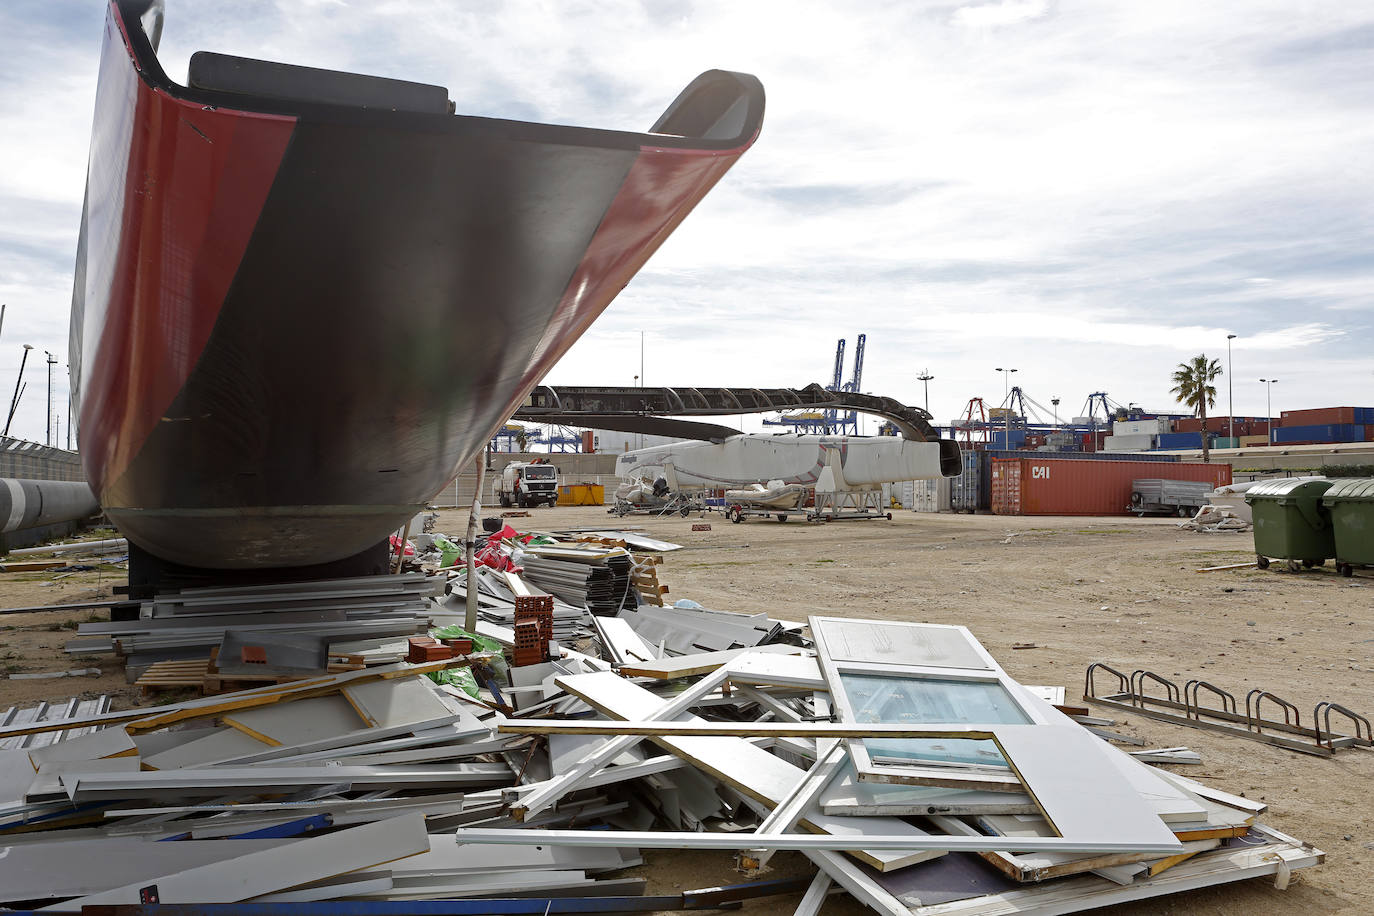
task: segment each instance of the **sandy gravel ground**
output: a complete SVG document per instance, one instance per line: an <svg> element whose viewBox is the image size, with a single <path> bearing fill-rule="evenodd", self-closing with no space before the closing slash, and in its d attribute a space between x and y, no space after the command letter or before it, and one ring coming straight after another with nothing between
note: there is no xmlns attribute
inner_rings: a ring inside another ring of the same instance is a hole
<svg viewBox="0 0 1374 916"><path fill-rule="evenodd" d="M1374 578L1341 579L1328 569L1294 574L1270 568L1198 573L1198 568L1252 559L1250 535L1208 535L1179 531L1172 520L931 515L901 512L892 520L821 525L750 520L736 526L715 514L710 532L690 531L697 519L628 517L622 522L689 548L667 555L659 573L671 599L690 598L713 608L801 619L814 613L967 625L1011 674L1023 683L1065 685L1070 699L1081 695L1085 666L1098 660L1128 672L1143 667L1179 682L1200 676L1243 697L1252 687L1265 687L1299 706L1306 721L1313 704L1328 699L1374 715ZM1264 822L1325 850L1327 864L1303 873L1282 893L1262 879L1116 908L1121 914L1374 914L1374 752L1354 749L1325 760L1241 739L1099 710L1118 719L1114 730L1148 739L1151 746L1185 745L1202 753L1204 764L1177 771L1271 805ZM0 617L0 666L31 671L81 667L60 652L82 612L51 612ZM656 894L739 881L727 853L651 853L641 873ZM110 573L81 573L50 585L48 574L0 574L0 606L72 602L109 588ZM100 679L0 682L0 711L11 704L88 692L114 693L120 707L136 702L112 659L102 658ZM542 509L512 523L530 528L618 524L603 508ZM774 858L776 876L807 873L805 860L785 854ZM791 913L794 898L750 904L751 913ZM440 530L460 533L466 514L441 512ZM864 911L846 897L832 897L826 914Z"/></svg>

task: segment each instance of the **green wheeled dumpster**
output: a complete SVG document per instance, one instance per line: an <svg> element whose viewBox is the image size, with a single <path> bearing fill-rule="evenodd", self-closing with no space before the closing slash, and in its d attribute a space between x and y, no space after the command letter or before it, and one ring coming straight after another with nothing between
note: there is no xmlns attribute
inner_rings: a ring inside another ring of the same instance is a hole
<svg viewBox="0 0 1374 916"><path fill-rule="evenodd" d="M1267 568L1271 559L1286 560L1291 570L1321 565L1336 554L1329 512L1322 504L1321 496L1332 486L1332 481L1324 478L1290 478L1265 482L1246 491L1245 499L1252 509L1255 551L1259 568Z"/></svg>
<svg viewBox="0 0 1374 916"><path fill-rule="evenodd" d="M1374 478L1349 478L1332 480L1332 485L1322 496L1323 506L1329 511L1334 538L1335 556L1339 572L1345 576L1352 576L1354 566L1374 566Z"/></svg>

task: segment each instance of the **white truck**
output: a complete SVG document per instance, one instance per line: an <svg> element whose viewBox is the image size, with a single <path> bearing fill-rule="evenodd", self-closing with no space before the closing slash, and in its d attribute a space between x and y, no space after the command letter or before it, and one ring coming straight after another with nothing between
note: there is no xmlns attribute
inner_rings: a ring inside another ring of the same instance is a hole
<svg viewBox="0 0 1374 916"><path fill-rule="evenodd" d="M501 507L509 508L513 505L522 507L542 505L554 506L558 499L558 470L546 459L536 459L530 462L512 462L504 467L501 474L493 481L494 497Z"/></svg>

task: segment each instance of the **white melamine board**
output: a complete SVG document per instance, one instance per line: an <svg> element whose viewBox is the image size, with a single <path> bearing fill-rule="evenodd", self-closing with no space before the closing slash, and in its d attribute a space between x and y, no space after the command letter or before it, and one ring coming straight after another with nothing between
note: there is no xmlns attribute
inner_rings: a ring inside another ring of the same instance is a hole
<svg viewBox="0 0 1374 916"><path fill-rule="evenodd" d="M32 783L36 774L27 750L21 749L2 749L0 753L0 805L19 800Z"/></svg>
<svg viewBox="0 0 1374 916"><path fill-rule="evenodd" d="M1059 835L1067 839L1132 844L1147 848L1179 843L1147 801L1136 792L1107 754L1119 753L1077 725L1059 726L1036 725L1032 726L1005 726L996 728L997 741L1016 772Z"/></svg>
<svg viewBox="0 0 1374 916"><path fill-rule="evenodd" d="M1023 793L999 792L942 787L862 782L858 780L852 766L847 764L842 772L821 794L819 802L826 813L837 815L877 815L910 816L998 813L1013 814L1038 813L1039 809L1031 798Z"/></svg>
<svg viewBox="0 0 1374 916"><path fill-rule="evenodd" d="M29 751L35 769L48 762L97 759L137 753L137 747L126 731L119 726L91 732L74 738L70 738Z"/></svg>
<svg viewBox="0 0 1374 916"><path fill-rule="evenodd" d="M578 763L604 744L606 739L595 736L561 735L548 735L548 746L552 769L555 776L561 775L569 771ZM611 763L617 765L631 764L640 762L646 758L644 751L635 745L613 759Z"/></svg>
<svg viewBox="0 0 1374 916"><path fill-rule="evenodd" d="M347 899L368 895L381 894L391 890L394 884L390 871L369 871L350 875L340 876L293 890L263 895L253 898L251 903L285 903L314 902Z"/></svg>
<svg viewBox="0 0 1374 916"><path fill-rule="evenodd" d="M1097 739L1089 743L1112 764L1116 771L1165 823L1191 822L1204 817L1206 812L1199 799L1165 778L1166 774L1135 759L1122 751ZM1081 726L1025 687L1013 682L1014 690L1048 723L1070 729Z"/></svg>
<svg viewBox="0 0 1374 916"><path fill-rule="evenodd" d="M160 903L230 903L315 882L425 852L430 846L423 815L417 812L283 845L279 847L127 884L98 894L72 899L43 909L54 911L79 912L83 906L102 904L139 904L140 890L154 885ZM232 844L240 841L218 841Z"/></svg>
<svg viewBox="0 0 1374 916"><path fill-rule="evenodd" d="M551 870L610 870L626 867L626 857L616 848L578 848L543 845L501 846L458 845L447 834L430 835L430 850L387 866L398 881L443 876L477 875L499 871Z"/></svg>
<svg viewBox="0 0 1374 916"><path fill-rule="evenodd" d="M782 645L769 645L756 647L731 649L658 658L642 662L625 662L626 675L639 675L664 679L672 679L704 673L748 656L758 656L762 658L801 656L806 655L806 650L798 647ZM619 618L604 618L615 620Z"/></svg>
<svg viewBox="0 0 1374 916"><path fill-rule="evenodd" d="M98 839L67 840L53 839L19 845L0 846L0 890L6 900L36 900L94 894L119 886L221 861L231 854L243 855L277 848L296 841L290 839L236 840L227 848L222 842L189 840L174 842L160 842L135 838L106 837Z"/></svg>
<svg viewBox="0 0 1374 916"><path fill-rule="evenodd" d="M730 737L653 738L662 746L747 795L772 808L785 798L806 775L806 771L743 739ZM618 719L642 719L652 717L664 701L649 691L608 671L558 678L559 685L608 716ZM802 825L817 833L847 833L898 834L925 837L927 833L903 821L893 818L846 818L827 815L816 809L803 819ZM882 870L892 870L929 857L919 852L899 851L895 852L856 852L857 857ZM698 717L684 717L681 721L705 722Z"/></svg>
<svg viewBox="0 0 1374 916"><path fill-rule="evenodd" d="M210 735L220 730L218 726L203 726L186 728L175 730L155 731L134 735L132 739L136 746L140 755L146 760L164 752Z"/></svg>
<svg viewBox="0 0 1374 916"><path fill-rule="evenodd" d="M443 719L451 714L449 707L436 694L426 679L411 678L374 682L347 686L341 691L368 725L384 728L420 724Z"/></svg>
<svg viewBox="0 0 1374 916"><path fill-rule="evenodd" d="M71 785L78 779L87 774L109 774L120 775L138 773L141 765L140 757L132 756L94 760L73 760L46 763L38 769L25 795L27 801L44 800L43 796L67 797Z"/></svg>
<svg viewBox="0 0 1374 916"><path fill-rule="evenodd" d="M964 627L956 626L813 617L811 623L813 635L824 642L828 653L836 662L874 663L909 666L992 670L995 666L989 663L985 652Z"/></svg>
<svg viewBox="0 0 1374 916"><path fill-rule="evenodd" d="M455 899L471 897L509 897L516 894L526 896L535 891L545 892L550 896L561 896L552 892L564 889L592 888L598 883L588 878L583 871L548 870L519 874L502 873L498 874L444 876L412 879L394 875L392 891L357 896L365 900L384 900L403 901Z"/></svg>
<svg viewBox="0 0 1374 916"><path fill-rule="evenodd" d="M458 763L417 767L315 766L275 766L211 767L192 770L144 772L134 777L121 773L93 773L69 775L62 782L79 802L136 796L145 798L209 796L236 790L258 794L271 791L287 791L312 786L351 782L355 786L416 786L487 785L509 781L511 770L505 764L485 763ZM101 764L137 758L114 758Z"/></svg>
<svg viewBox="0 0 1374 916"><path fill-rule="evenodd" d="M323 696L238 711L224 715L223 722L252 734L265 737L277 745L299 744L353 731L370 724L362 721L348 701L340 696ZM382 681L375 683L392 684L396 681Z"/></svg>
<svg viewBox="0 0 1374 916"><path fill-rule="evenodd" d="M599 637L613 660L618 663L628 663L645 662L656 659L658 655L654 648L639 636L624 619L594 615L591 619Z"/></svg>
<svg viewBox="0 0 1374 916"><path fill-rule="evenodd" d="M1265 803L1228 793L1176 773L1154 767L1147 767L1150 771L1174 785L1199 797L1205 802L1209 801L1254 815L1264 813L1268 807Z"/></svg>
<svg viewBox="0 0 1374 916"><path fill-rule="evenodd" d="M261 752L271 746L246 733L234 728L226 726L211 730L209 734L178 746L173 747L143 760L151 769L168 770L183 768L191 768L235 757Z"/></svg>

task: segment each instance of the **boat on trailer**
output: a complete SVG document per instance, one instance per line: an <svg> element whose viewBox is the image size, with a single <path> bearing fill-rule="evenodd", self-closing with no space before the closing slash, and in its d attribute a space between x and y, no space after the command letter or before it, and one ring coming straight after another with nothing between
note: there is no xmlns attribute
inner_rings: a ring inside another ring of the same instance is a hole
<svg viewBox="0 0 1374 916"><path fill-rule="evenodd" d="M758 137L764 109L763 88L753 76L711 69L692 81L645 134L457 115L444 87L199 52L191 58L186 86L171 81L156 59L164 12L160 0L111 0L106 21L73 294L73 405L88 479L109 519L133 542L135 560L200 569L315 568L370 556L475 455L683 219Z"/></svg>

